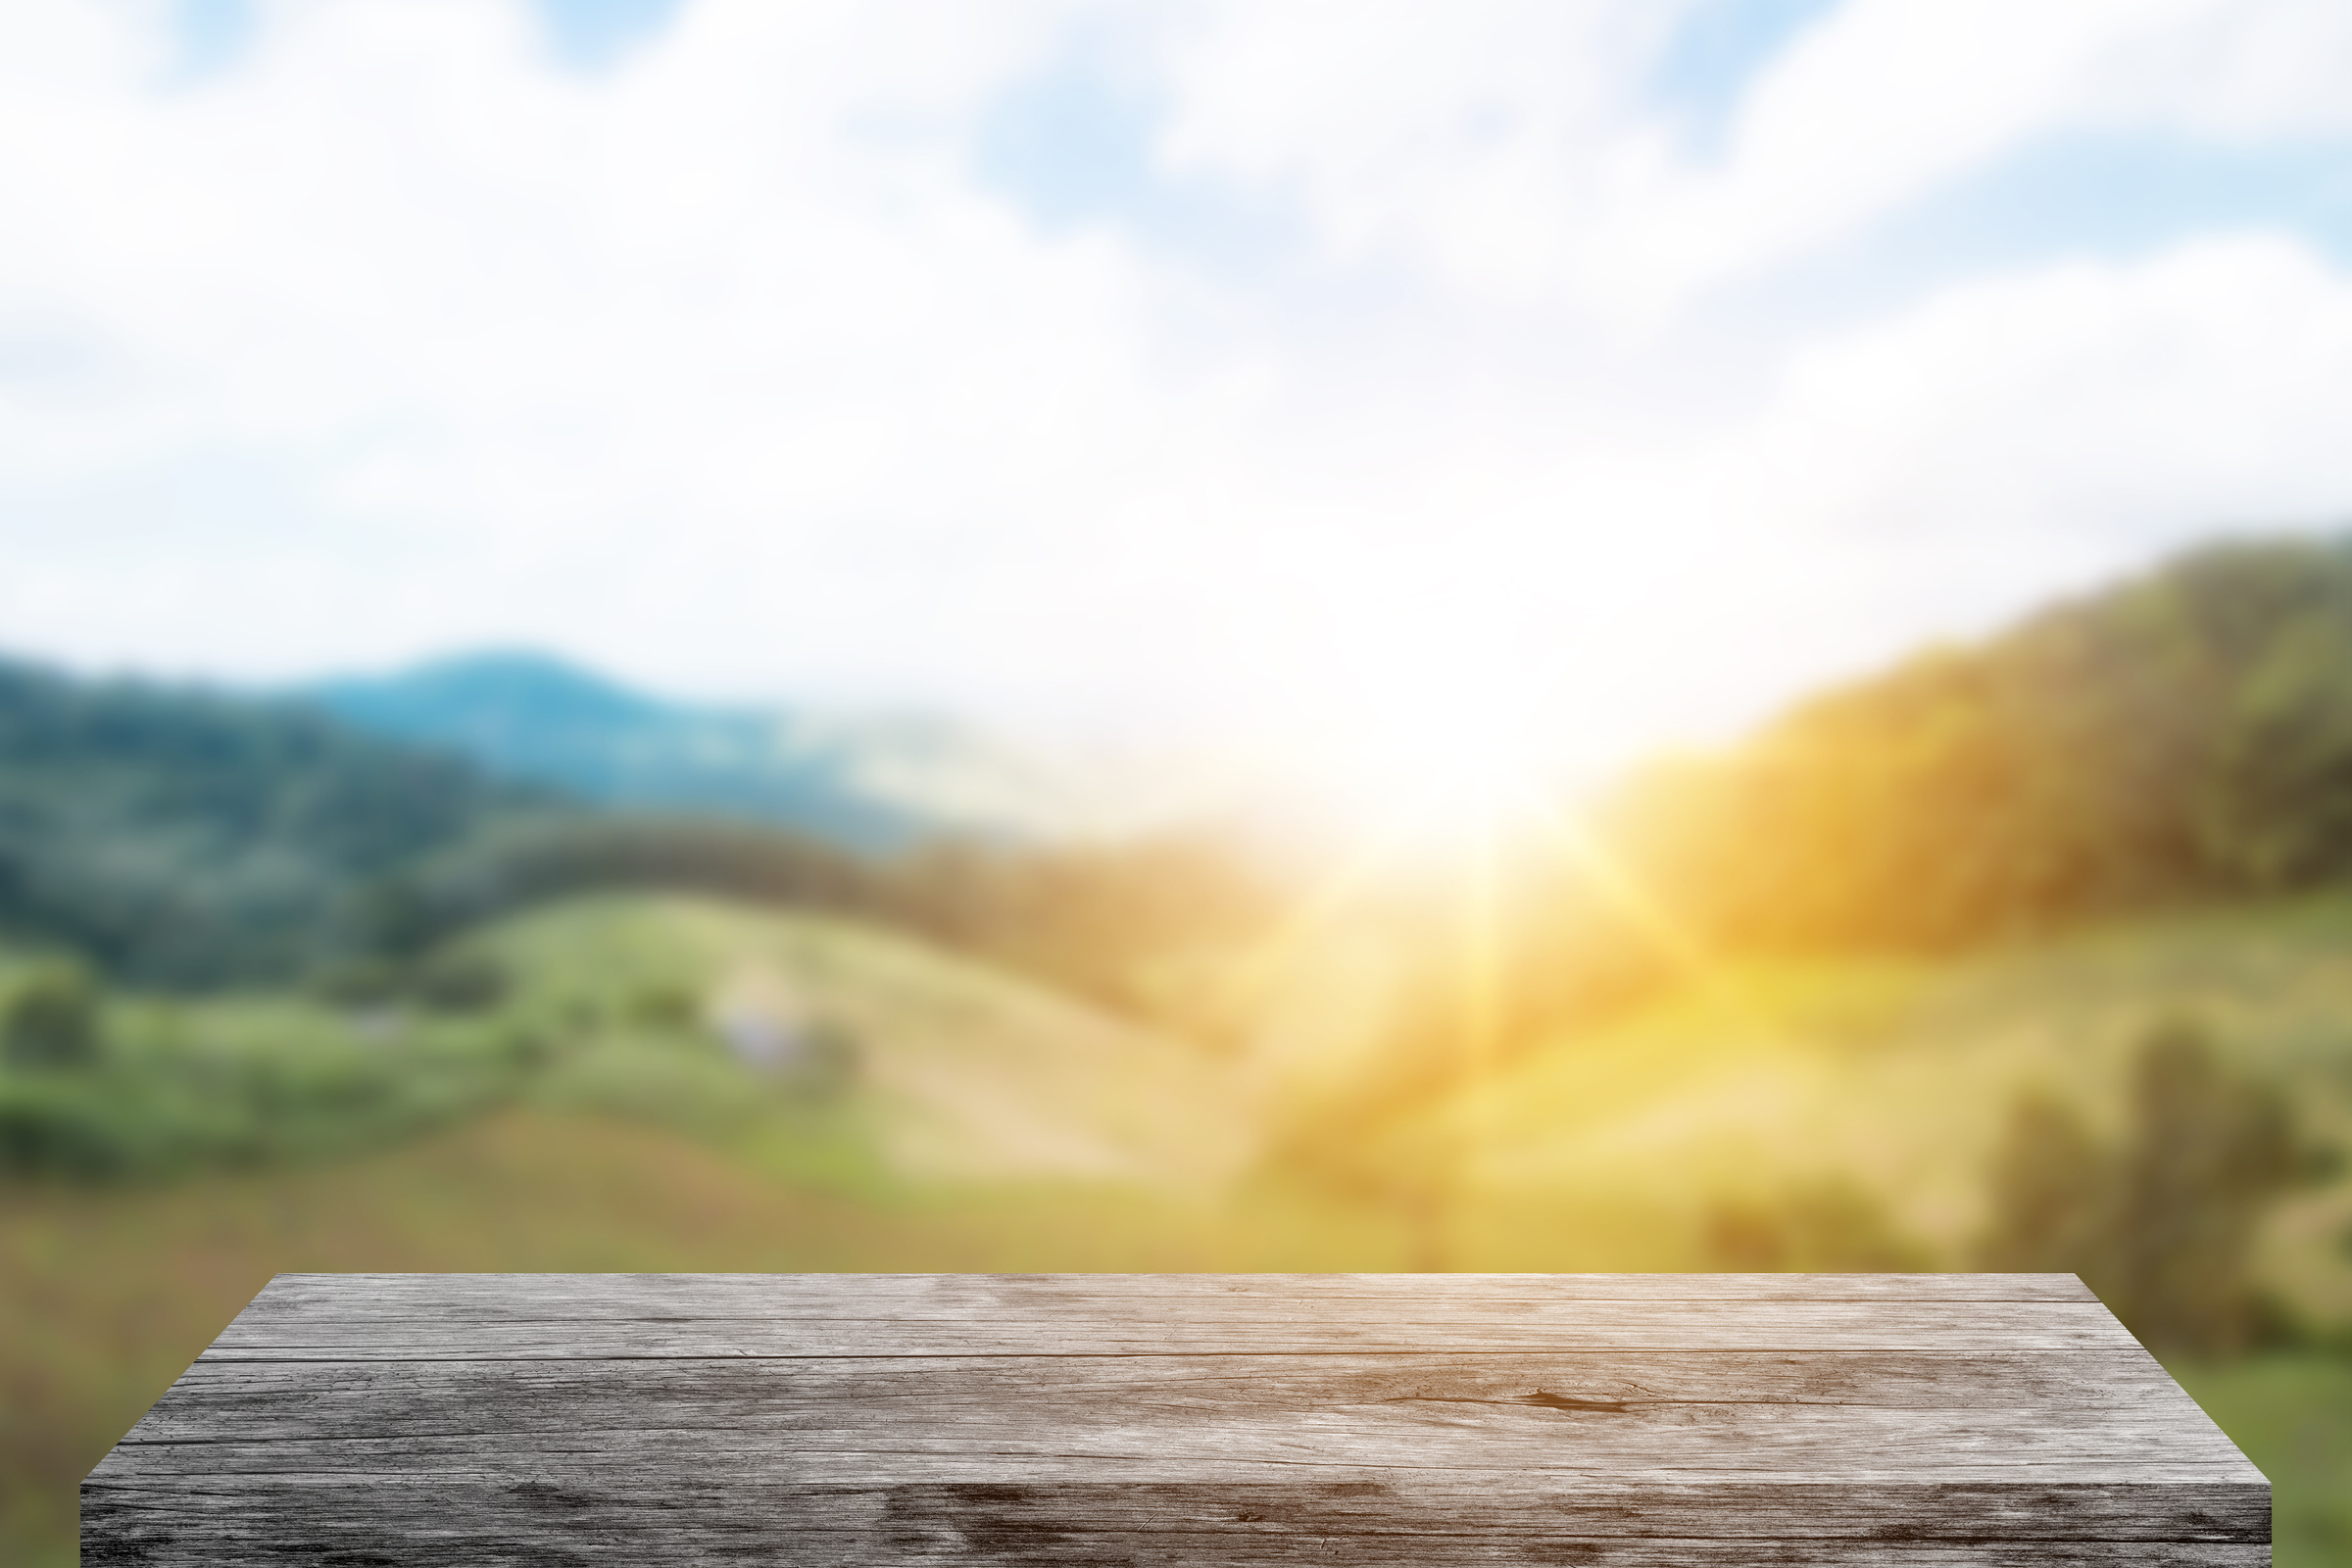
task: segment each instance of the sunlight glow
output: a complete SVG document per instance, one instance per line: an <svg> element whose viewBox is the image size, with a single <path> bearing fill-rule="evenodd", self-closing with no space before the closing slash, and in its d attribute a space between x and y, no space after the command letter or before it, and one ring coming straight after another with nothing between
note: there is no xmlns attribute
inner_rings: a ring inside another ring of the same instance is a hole
<svg viewBox="0 0 2352 1568"><path fill-rule="evenodd" d="M1544 772L1535 735L1508 706L1476 692L1455 692L1441 706L1395 717L1398 728L1375 727L1341 738L1334 791L1354 823L1378 842L1407 855L1422 853L1459 854L1477 847L1539 805Z"/></svg>
<svg viewBox="0 0 2352 1568"><path fill-rule="evenodd" d="M1537 646L1557 635L1526 636L1517 597L1500 584L1465 580L1458 562L1451 572L1416 571L1412 562L1389 562L1385 570L1352 562L1345 594L1334 593L1297 633L1286 667L1271 673L1279 717L1268 748L1325 815L1322 826L1387 859L1456 859L1544 809L1561 786L1562 760L1572 752L1575 701L1556 681L1557 656Z"/></svg>

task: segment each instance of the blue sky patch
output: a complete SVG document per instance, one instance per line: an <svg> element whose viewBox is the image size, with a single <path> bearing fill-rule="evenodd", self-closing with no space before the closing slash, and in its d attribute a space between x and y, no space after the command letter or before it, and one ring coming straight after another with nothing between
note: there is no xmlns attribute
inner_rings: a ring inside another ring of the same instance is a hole
<svg viewBox="0 0 2352 1568"><path fill-rule="evenodd" d="M177 0L170 17L177 53L172 75L182 81L204 78L233 64L253 35L257 20L250 0Z"/></svg>
<svg viewBox="0 0 2352 1568"><path fill-rule="evenodd" d="M591 72L606 69L635 47L662 33L674 20L687 0L529 0L556 58L567 68ZM252 40L259 21L252 0L176 0L169 16L178 54L172 75L179 81L200 80L231 66Z"/></svg>
<svg viewBox="0 0 2352 1568"><path fill-rule="evenodd" d="M557 57L567 66L588 71L607 69L635 47L663 32L682 8L685 0L533 0Z"/></svg>
<svg viewBox="0 0 2352 1568"><path fill-rule="evenodd" d="M2129 266L2178 246L2233 232L2291 236L2337 267L2352 266L2352 146L2339 141L2287 146L2224 146L2173 136L2077 133L2038 138L1971 172L1928 188L1854 235L1835 238L1732 287L1703 306L1695 322L1706 330L1727 331L1732 320L1775 321L1783 334L1878 318L1967 279L2021 272L2066 257Z"/></svg>
<svg viewBox="0 0 2352 1568"><path fill-rule="evenodd" d="M1159 117L1158 107L1139 94L1124 93L1083 59L1072 59L996 100L982 120L977 140L977 172L986 184L1012 198L1032 221L1050 230L1103 216L1129 215L1152 198L1155 181L1151 162L1151 141Z"/></svg>
<svg viewBox="0 0 2352 1568"><path fill-rule="evenodd" d="M1295 247L1300 238L1298 220L1278 199L1237 189L1205 175L1170 175L1153 161L1152 144L1166 111L1151 88L1122 78L1090 48L1073 48L1047 71L1002 93L983 113L974 139L974 173L980 185L1008 201L1039 232L1054 233L1090 223L1115 223L1156 251L1230 276L1255 273Z"/></svg>
<svg viewBox="0 0 2352 1568"><path fill-rule="evenodd" d="M2079 133L2039 139L1967 176L1929 192L1886 217L1854 247L1856 257L1905 276L1942 280L1979 271L2009 270L2054 254L2130 263L2182 242L2223 232L2257 231L2293 234L2338 263L2352 262L2352 147L2341 142L2259 147L2218 145L2170 136Z"/></svg>
<svg viewBox="0 0 2352 1568"><path fill-rule="evenodd" d="M1718 153L1732 118L1747 88L1770 62L1810 25L1837 8L1840 0L1705 0L1691 8L1660 56L1650 81L1651 95L1683 124L1692 152L1704 156Z"/></svg>

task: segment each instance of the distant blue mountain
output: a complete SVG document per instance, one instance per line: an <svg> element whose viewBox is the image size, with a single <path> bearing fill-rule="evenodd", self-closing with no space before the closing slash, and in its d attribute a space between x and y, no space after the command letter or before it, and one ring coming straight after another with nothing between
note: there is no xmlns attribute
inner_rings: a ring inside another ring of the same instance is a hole
<svg viewBox="0 0 2352 1568"><path fill-rule="evenodd" d="M926 767L943 779L959 768L987 766L980 744L943 724L915 718L845 723L783 711L674 704L647 696L551 657L529 652L492 652L450 658L385 677L334 679L309 687L303 695L346 722L376 734L456 751L502 777L548 785L605 804L710 811L762 819L862 850L890 850L948 827L987 828L964 813L923 802Z"/></svg>

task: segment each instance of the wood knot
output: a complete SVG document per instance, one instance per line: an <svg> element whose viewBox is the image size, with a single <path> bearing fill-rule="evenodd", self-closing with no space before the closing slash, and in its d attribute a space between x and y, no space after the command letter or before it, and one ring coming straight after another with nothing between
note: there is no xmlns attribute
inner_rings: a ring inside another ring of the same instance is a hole
<svg viewBox="0 0 2352 1568"><path fill-rule="evenodd" d="M1628 1405L1623 1401L1579 1398L1539 1390L1524 1396L1521 1402L1550 1409L1619 1413L1628 1413Z"/></svg>

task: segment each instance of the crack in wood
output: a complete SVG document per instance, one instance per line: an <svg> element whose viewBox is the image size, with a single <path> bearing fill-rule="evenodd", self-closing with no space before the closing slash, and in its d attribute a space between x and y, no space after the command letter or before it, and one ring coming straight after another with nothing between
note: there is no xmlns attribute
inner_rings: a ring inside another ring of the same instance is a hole
<svg viewBox="0 0 2352 1568"><path fill-rule="evenodd" d="M1459 1396L1413 1395L1393 1396L1381 1402L1397 1403L1434 1402L1511 1406L1532 1406L1569 1412L1629 1413L1633 1401L1576 1397L1554 1394L1540 1389L1527 1395L1509 1398L1499 1398Z"/></svg>

